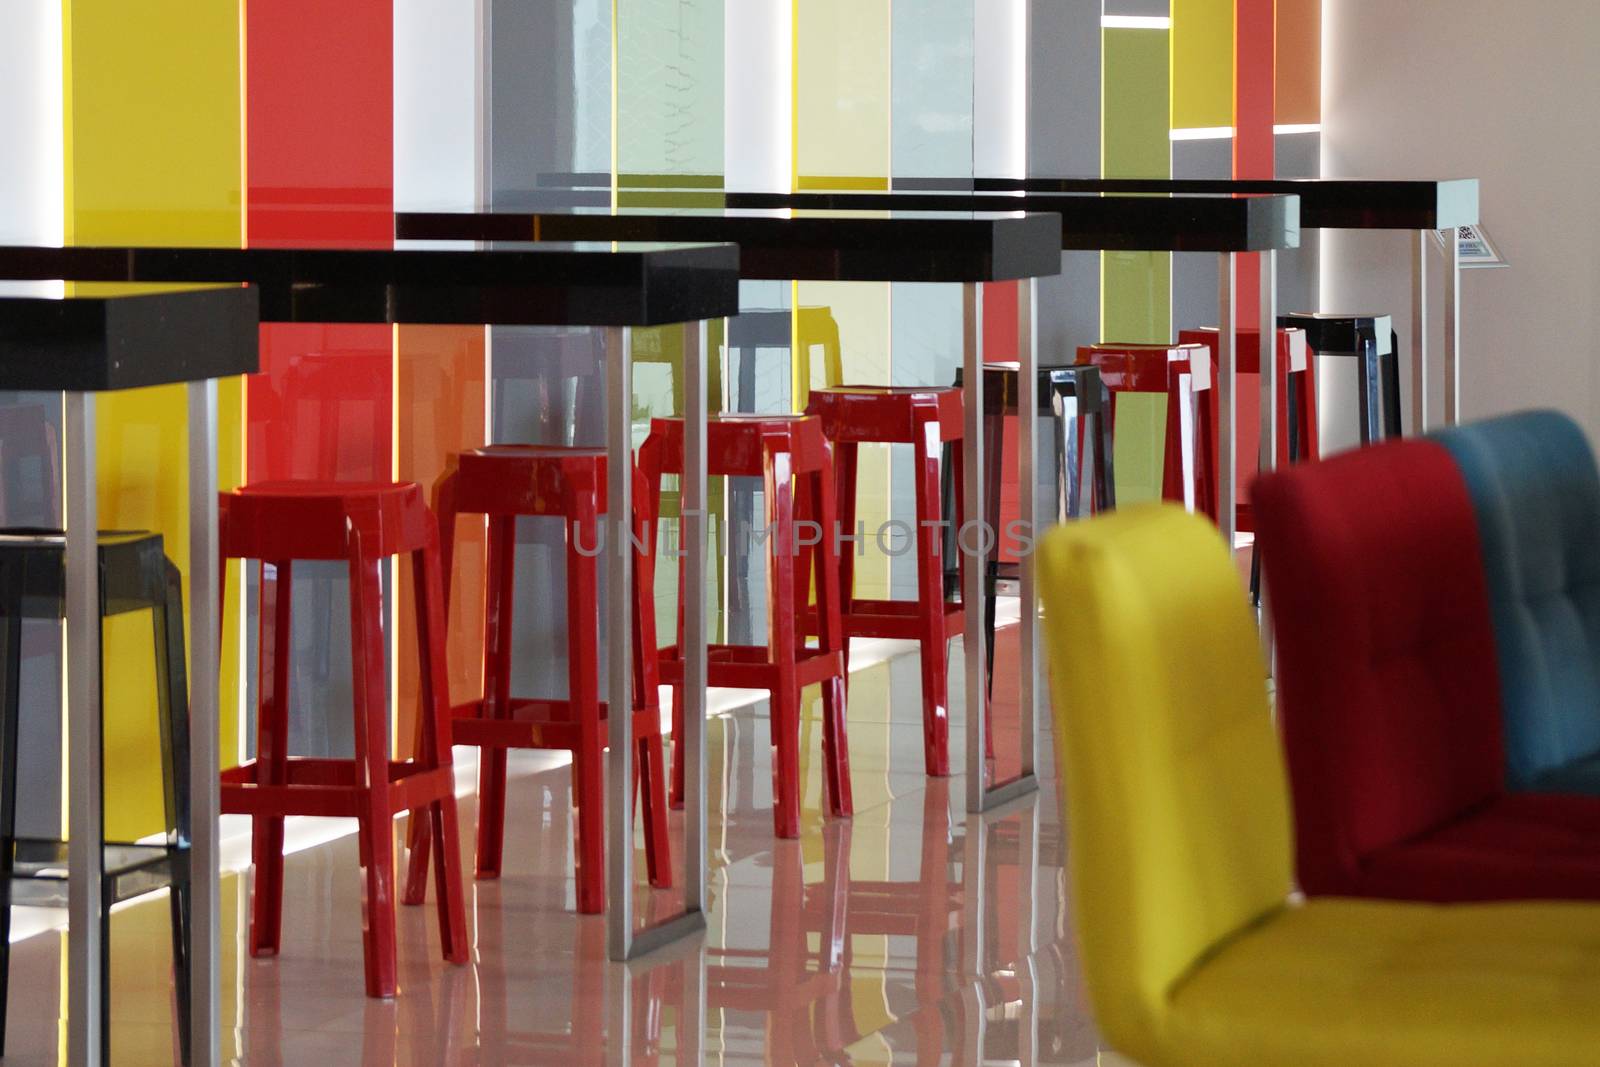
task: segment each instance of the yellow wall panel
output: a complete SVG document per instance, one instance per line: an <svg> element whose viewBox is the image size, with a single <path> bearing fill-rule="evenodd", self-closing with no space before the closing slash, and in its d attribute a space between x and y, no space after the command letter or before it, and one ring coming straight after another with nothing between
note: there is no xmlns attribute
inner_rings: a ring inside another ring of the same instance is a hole
<svg viewBox="0 0 1600 1067"><path fill-rule="evenodd" d="M64 0L66 239L79 245L137 242L198 246L238 246L243 235L240 6L234 2ZM188 577L186 387L175 386L103 395L98 402L100 521L102 528L147 528L163 533L168 553ZM129 617L107 626L107 666L106 771L108 835L144 834L159 827L161 816L153 691L141 679L152 654L147 619ZM224 488L238 483L242 469L241 385L234 380L219 388L219 477ZM224 654L222 752L237 750L237 725L227 697L238 692L238 657ZM223 650L238 649L236 618L224 626ZM126 688L110 688L115 678L131 679Z"/></svg>
<svg viewBox="0 0 1600 1067"><path fill-rule="evenodd" d="M1234 0L1171 0L1171 126L1179 129L1229 126L1233 125Z"/></svg>
<svg viewBox="0 0 1600 1067"><path fill-rule="evenodd" d="M888 189L891 137L890 114L890 0L805 0L794 4L794 154L795 188Z"/></svg>

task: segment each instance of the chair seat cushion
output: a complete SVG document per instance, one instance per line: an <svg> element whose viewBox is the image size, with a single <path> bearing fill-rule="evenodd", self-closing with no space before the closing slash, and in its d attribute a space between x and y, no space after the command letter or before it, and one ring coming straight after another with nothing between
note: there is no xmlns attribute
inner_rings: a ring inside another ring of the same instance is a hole
<svg viewBox="0 0 1600 1067"><path fill-rule="evenodd" d="M1540 793L1563 794L1576 794L1600 798L1600 752L1588 757L1549 769L1534 780L1530 787Z"/></svg>
<svg viewBox="0 0 1600 1067"><path fill-rule="evenodd" d="M1192 1067L1458 1067L1463 1064L1515 1063L1522 1067L1578 1067L1595 1063L1600 1036L1600 909L1578 904L1507 904L1446 907L1321 898L1287 910L1224 945L1175 988L1156 1049L1124 1050L1153 1065L1182 1064Z"/></svg>
<svg viewBox="0 0 1600 1067"><path fill-rule="evenodd" d="M1528 793L1506 795L1468 815L1406 842L1378 850L1363 859L1352 894L1441 902L1511 899L1600 900L1600 797Z"/></svg>

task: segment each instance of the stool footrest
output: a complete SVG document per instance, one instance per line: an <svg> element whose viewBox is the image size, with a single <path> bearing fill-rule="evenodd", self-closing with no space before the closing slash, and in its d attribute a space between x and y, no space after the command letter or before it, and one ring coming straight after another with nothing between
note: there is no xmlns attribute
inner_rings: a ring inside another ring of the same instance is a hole
<svg viewBox="0 0 1600 1067"><path fill-rule="evenodd" d="M922 615L918 601L854 599L841 615L846 638L858 637L920 640L923 635ZM944 625L946 638L960 636L964 627L964 609L960 601L947 599L944 603ZM808 637L817 635L819 627L815 610L809 610L802 615L802 624Z"/></svg>
<svg viewBox="0 0 1600 1067"><path fill-rule="evenodd" d="M772 661L767 646L709 645L707 651L707 681L711 687L772 690L779 685L777 664ZM804 648L797 650L796 683L801 686L815 684L829 678L844 676L844 663L841 651ZM681 684L684 676L683 664L674 645L661 651L660 667L662 684Z"/></svg>
<svg viewBox="0 0 1600 1067"><path fill-rule="evenodd" d="M452 710L452 740L454 744L491 748L515 748L575 750L580 743L581 731L570 701L538 698L513 698L508 718L486 718L484 704L481 700L455 706ZM634 709L633 732L636 739L662 734L660 711L658 705ZM608 703L601 701L599 707L601 725L608 720ZM605 748L606 739L603 731L599 741Z"/></svg>
<svg viewBox="0 0 1600 1067"><path fill-rule="evenodd" d="M258 759L222 772L221 811L225 814L243 814L257 816L290 816L356 817L362 813L357 761L350 759L295 757L287 761L287 782L270 784L259 781L264 768ZM391 814L407 810L439 799L454 798L454 782L450 766L427 768L413 761L388 761Z"/></svg>

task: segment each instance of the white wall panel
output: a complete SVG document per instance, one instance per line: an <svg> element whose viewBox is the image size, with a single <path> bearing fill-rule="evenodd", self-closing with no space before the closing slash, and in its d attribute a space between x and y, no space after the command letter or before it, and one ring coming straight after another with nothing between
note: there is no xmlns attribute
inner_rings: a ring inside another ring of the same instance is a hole
<svg viewBox="0 0 1600 1067"><path fill-rule="evenodd" d="M394 0L394 204L399 211L472 207L476 204L479 168L478 4L473 0Z"/></svg>
<svg viewBox="0 0 1600 1067"><path fill-rule="evenodd" d="M725 140L726 186L729 190L790 192L793 150L791 131L793 104L793 0L730 0L725 7Z"/></svg>
<svg viewBox="0 0 1600 1067"><path fill-rule="evenodd" d="M0 240L17 243L61 243L64 218L61 10L59 0L8 0L0 5L0 161Z"/></svg>
<svg viewBox="0 0 1600 1067"><path fill-rule="evenodd" d="M1600 6L1589 0L1546 0L1532 7L1485 0L1398 4L1388 0L1325 0L1323 174L1340 177L1481 178L1483 220L1511 267L1463 272L1463 415L1468 419L1537 405L1561 408L1584 423L1591 436L1600 433L1600 363L1596 349L1600 268L1591 243L1600 224L1600 204L1590 195L1600 177L1600 141L1594 137L1592 102L1600 98L1600 69L1593 60L1594 42L1600 39ZM1406 235L1335 232L1324 241L1322 304L1328 310L1368 309L1394 313L1403 349L1409 349L1410 259ZM1344 390L1325 390L1325 434L1354 426ZM1431 411L1441 411L1442 396L1435 396Z"/></svg>

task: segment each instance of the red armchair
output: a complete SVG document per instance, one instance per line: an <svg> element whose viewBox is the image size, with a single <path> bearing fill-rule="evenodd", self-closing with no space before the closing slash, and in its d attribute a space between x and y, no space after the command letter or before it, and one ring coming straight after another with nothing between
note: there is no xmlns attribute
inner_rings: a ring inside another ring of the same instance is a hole
<svg viewBox="0 0 1600 1067"><path fill-rule="evenodd" d="M1426 440L1389 443L1260 478L1253 491L1263 561L1275 617L1279 719L1292 783L1299 880L1307 893L1443 901L1516 899L1600 899L1600 798L1508 792L1505 781L1498 672L1477 523L1462 475L1444 447Z"/></svg>

